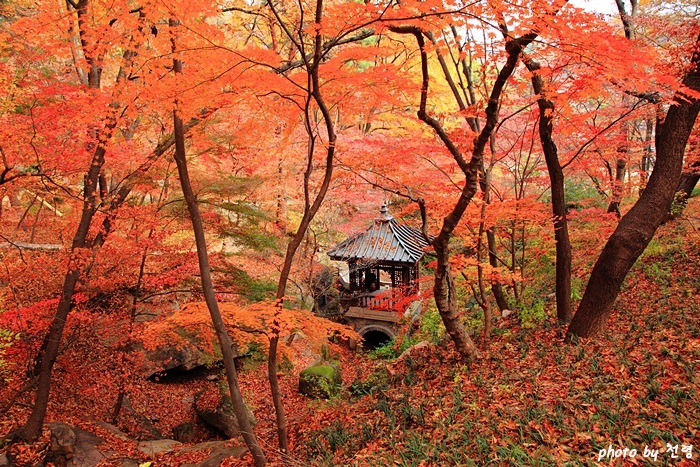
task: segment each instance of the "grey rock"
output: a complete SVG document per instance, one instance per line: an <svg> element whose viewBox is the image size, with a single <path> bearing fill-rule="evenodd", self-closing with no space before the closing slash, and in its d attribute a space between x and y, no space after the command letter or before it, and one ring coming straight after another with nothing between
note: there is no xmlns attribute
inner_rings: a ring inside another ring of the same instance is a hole
<svg viewBox="0 0 700 467"><path fill-rule="evenodd" d="M54 422L49 423L50 431L50 451L56 456L61 456L66 459L70 459L75 456L77 437L75 431L68 425L62 422Z"/></svg>
<svg viewBox="0 0 700 467"><path fill-rule="evenodd" d="M94 466L98 464L108 455L99 450L95 446L102 443L104 440L89 432L79 428L70 426L61 422L53 422L49 424L51 432L51 439L50 450L51 456L55 463L70 466L83 467Z"/></svg>
<svg viewBox="0 0 700 467"><path fill-rule="evenodd" d="M101 420L92 419L91 421L102 428L106 430L116 437L124 440L128 440L130 439L126 434L121 431L115 426L109 423L105 422Z"/></svg>
<svg viewBox="0 0 700 467"><path fill-rule="evenodd" d="M247 451L246 447L236 446L227 446L225 441L212 441L200 443L192 446L183 447L180 451L184 453L189 452L195 452L199 451L210 450L210 455L203 461L195 466L197 467L218 467L222 463L224 459L231 457L239 458L244 456ZM190 467L195 467L194 464L189 464Z"/></svg>
<svg viewBox="0 0 700 467"><path fill-rule="evenodd" d="M126 457L125 458L121 458L116 460L115 464L120 467L138 467L140 466L142 462L140 460Z"/></svg>
<svg viewBox="0 0 700 467"><path fill-rule="evenodd" d="M207 407L202 403L202 391L195 398L195 410L197 414L202 420L224 433L227 437L232 438L239 437L241 433L239 424L234 411L230 396L222 393L220 388L217 395L218 401L215 408ZM246 403L245 408L251 426L255 426L257 422L249 406Z"/></svg>
<svg viewBox="0 0 700 467"><path fill-rule="evenodd" d="M95 447L105 441L92 433L78 428L73 428L77 436L77 441L75 447L75 455L70 461L68 465L73 466L80 467L95 466L112 453L104 453Z"/></svg>
<svg viewBox="0 0 700 467"><path fill-rule="evenodd" d="M192 442L196 434L196 428L194 422L184 422L172 428L173 434L174 439L178 441L183 443L187 443Z"/></svg>
<svg viewBox="0 0 700 467"><path fill-rule="evenodd" d="M419 352L423 349L431 347L433 345L428 341L421 341L405 350L395 361L387 365L386 369L389 375L392 377L396 376L400 370L401 365L408 359L413 358L412 355Z"/></svg>
<svg viewBox="0 0 700 467"><path fill-rule="evenodd" d="M138 450L149 456L153 456L159 453L172 451L176 447L182 444L178 441L170 439L158 439L160 440L144 441L138 443Z"/></svg>
<svg viewBox="0 0 700 467"><path fill-rule="evenodd" d="M205 365L213 363L217 360L213 355L207 354L201 351L194 345L183 345L185 346L160 347L155 350L146 352L145 357L145 363L141 373L148 378L157 376L160 373L175 370L187 371Z"/></svg>
<svg viewBox="0 0 700 467"><path fill-rule="evenodd" d="M237 446L222 446L212 450L211 455L196 467L219 467L223 461L223 460L231 457L240 458L246 454L247 450L245 447Z"/></svg>

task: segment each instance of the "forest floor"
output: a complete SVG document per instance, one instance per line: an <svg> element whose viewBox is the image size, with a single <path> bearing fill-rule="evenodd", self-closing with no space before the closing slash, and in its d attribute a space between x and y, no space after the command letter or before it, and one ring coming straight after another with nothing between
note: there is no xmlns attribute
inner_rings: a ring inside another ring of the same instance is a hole
<svg viewBox="0 0 700 467"><path fill-rule="evenodd" d="M582 465L700 465L700 239L700 220L691 217L663 225L628 277L604 336L571 344L563 344L564 328L557 325L550 309L547 318L535 328L524 328L517 313L497 321L488 350L478 362L462 362L446 340L413 353L390 373L391 360L372 358L333 344L329 349L343 370L344 389L340 396L326 401L313 401L298 393L297 369L281 376L292 449L290 465L426 466L431 465ZM139 452L135 441L122 439L96 425L95 420L107 420L117 398L112 386L104 386L100 365L106 363L110 355L93 355L92 359L75 360L73 367L59 366L47 421L60 420L100 435L114 454L100 465L120 465L118 458L131 457L158 467L203 461L207 453L178 450L150 458ZM161 382L144 381L129 387L130 401L134 411L148 416L167 439L176 424L195 418L190 400L195 393L216 383L204 377L221 370L214 368L206 372ZM246 363L240 377L243 393L259 420L255 433L273 462L282 463L276 448L276 430L265 373L264 361ZM46 453L49 436L47 429L40 441L31 445L14 444L11 453L30 465ZM22 401L0 420L0 435L28 417L29 401ZM134 433L136 423L123 414L116 424L127 433ZM252 465L250 455L240 459L228 459L221 465ZM93 351L78 341L69 350L79 356ZM626 457L614 459L616 449L621 455L627 447ZM213 433L195 441L214 438Z"/></svg>

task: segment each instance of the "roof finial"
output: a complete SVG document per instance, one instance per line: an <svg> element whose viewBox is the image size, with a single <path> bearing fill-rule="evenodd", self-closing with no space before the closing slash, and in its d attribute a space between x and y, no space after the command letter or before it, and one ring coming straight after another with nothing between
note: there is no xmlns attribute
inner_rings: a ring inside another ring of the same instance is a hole
<svg viewBox="0 0 700 467"><path fill-rule="evenodd" d="M383 202L380 208L380 216L377 220L384 221L389 221L393 219L393 216L389 214L387 205L386 201L384 202Z"/></svg>

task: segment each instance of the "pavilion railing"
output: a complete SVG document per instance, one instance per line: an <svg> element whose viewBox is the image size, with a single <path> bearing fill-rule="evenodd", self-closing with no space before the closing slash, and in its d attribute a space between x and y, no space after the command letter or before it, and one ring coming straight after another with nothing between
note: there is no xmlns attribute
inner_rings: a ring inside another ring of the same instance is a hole
<svg viewBox="0 0 700 467"><path fill-rule="evenodd" d="M346 306L357 306L363 308L378 310L395 311L395 307L400 306L404 303L408 303L406 300L407 296L418 292L413 288L407 289L403 288L394 288L384 289L374 292L363 292L357 293L347 296L342 299L346 304Z"/></svg>

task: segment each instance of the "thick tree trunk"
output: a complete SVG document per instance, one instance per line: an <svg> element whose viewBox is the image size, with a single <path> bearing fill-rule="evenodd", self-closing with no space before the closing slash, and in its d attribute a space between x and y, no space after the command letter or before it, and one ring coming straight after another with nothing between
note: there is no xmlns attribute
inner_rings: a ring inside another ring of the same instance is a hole
<svg viewBox="0 0 700 467"><path fill-rule="evenodd" d="M646 188L635 205L621 220L617 228L608 241L594 267L580 305L569 327L567 336L589 337L598 334L604 329L623 281L633 264L646 247L660 224L664 221L678 186L683 163L683 157L689 136L700 110L700 100L679 92L669 109L665 118L657 121L657 131L655 141L657 152L656 162ZM693 53L692 68L683 81L683 85L696 92L700 92L700 52ZM696 44L700 46L700 36Z"/></svg>
<svg viewBox="0 0 700 467"><path fill-rule="evenodd" d="M181 186L190 217L195 238L199 268L203 293L220 346L234 412L238 422L242 436L257 466L264 466L267 462L266 458L258 443L249 420L238 382L231 341L221 315L215 295L211 274L211 269L209 261L204 229L196 197L191 186L187 165L185 143L185 131L183 123L176 110L173 110L175 151L174 158L176 162ZM182 62L177 59L173 59L173 68L175 73L182 73ZM176 51L175 42L173 38L173 52ZM177 24L171 20L171 26Z"/></svg>
<svg viewBox="0 0 700 467"><path fill-rule="evenodd" d="M450 253L448 244L441 242L433 242L437 258L437 267L435 273L434 295L437 307L448 334L454 342L456 348L463 356L473 358L481 356L472 340L468 335L460 317L458 310L456 296L457 294L454 276L451 271L449 263Z"/></svg>

